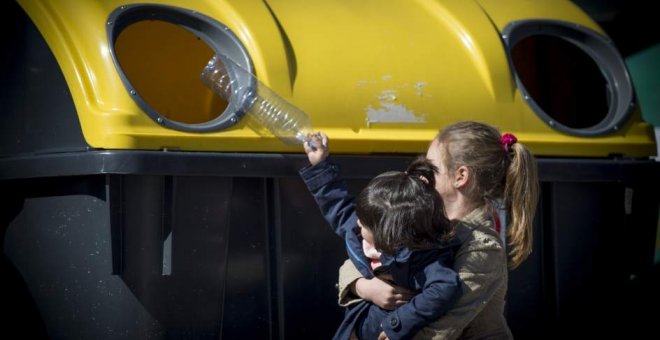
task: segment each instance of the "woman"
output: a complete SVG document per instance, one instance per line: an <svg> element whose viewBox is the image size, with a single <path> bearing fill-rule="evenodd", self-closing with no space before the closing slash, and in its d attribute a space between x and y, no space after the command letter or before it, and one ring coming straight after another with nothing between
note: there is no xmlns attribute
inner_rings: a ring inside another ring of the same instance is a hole
<svg viewBox="0 0 660 340"><path fill-rule="evenodd" d="M538 200L538 180L536 164L532 154L510 134L501 135L493 126L475 122L461 122L449 126L442 130L429 146L426 157L440 170L436 177L436 189L442 198L448 218L458 221L455 232L461 243L453 266L463 283L463 295L447 314L418 333L416 339L434 339L479 338L508 339L512 337L504 316L504 310L508 276L508 267L515 268L531 254L532 240L532 223ZM398 287L392 286L377 278L369 280L362 278L349 261L340 268L339 287L340 305L349 306L363 298L384 308L391 309L403 303L410 297L410 293ZM507 262L506 247L497 229L506 224L506 243L510 257ZM501 223L497 211L502 202L508 224Z"/></svg>

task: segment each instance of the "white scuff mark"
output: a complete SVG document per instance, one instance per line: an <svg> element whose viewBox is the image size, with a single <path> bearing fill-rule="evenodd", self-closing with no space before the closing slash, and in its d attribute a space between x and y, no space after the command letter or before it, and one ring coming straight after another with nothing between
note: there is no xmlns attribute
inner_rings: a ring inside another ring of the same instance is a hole
<svg viewBox="0 0 660 340"><path fill-rule="evenodd" d="M382 80L387 81L391 80L392 78L392 76L390 75L383 75L382 78Z"/></svg>
<svg viewBox="0 0 660 340"><path fill-rule="evenodd" d="M401 104L397 104L386 102L380 102L380 108L375 108L370 105L366 108L367 118L367 126L373 123L424 123L426 120L424 116L419 116Z"/></svg>
<svg viewBox="0 0 660 340"><path fill-rule="evenodd" d="M424 95L423 91L425 86L429 83L425 81L420 81L415 84L415 88L417 89L417 93L419 97L423 97Z"/></svg>
<svg viewBox="0 0 660 340"><path fill-rule="evenodd" d="M398 100L397 99L397 91L395 90L384 90L377 98L382 101L390 101L390 102Z"/></svg>

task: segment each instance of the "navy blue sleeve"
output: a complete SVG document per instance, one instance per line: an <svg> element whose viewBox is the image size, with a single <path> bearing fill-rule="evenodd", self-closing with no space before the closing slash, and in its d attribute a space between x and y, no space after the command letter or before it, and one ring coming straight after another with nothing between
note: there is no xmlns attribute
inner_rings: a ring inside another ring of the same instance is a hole
<svg viewBox="0 0 660 340"><path fill-rule="evenodd" d="M442 256L437 260L424 267L423 271L416 273L414 280L422 286L422 291L407 303L401 306L388 315L382 322L382 326L389 339L412 339L421 329L440 318L456 303L462 292L458 274L452 269L445 265L447 257L452 256L451 255Z"/></svg>
<svg viewBox="0 0 660 340"><path fill-rule="evenodd" d="M326 159L314 166L309 166L300 170L300 175L319 207L325 219L331 226L337 235L341 237L345 240L347 252L349 257L364 277L369 278L373 277L369 261L362 250L362 242L359 236L360 232L355 211L354 198L348 191L345 181L341 178L339 166Z"/></svg>

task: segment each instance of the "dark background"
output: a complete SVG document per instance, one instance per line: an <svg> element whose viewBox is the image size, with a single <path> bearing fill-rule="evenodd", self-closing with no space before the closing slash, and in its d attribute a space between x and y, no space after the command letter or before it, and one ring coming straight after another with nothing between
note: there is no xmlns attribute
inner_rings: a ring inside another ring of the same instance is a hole
<svg viewBox="0 0 660 340"><path fill-rule="evenodd" d="M624 58L660 42L660 30L657 24L659 15L654 1L628 0L573 0L573 2L579 6L600 24L613 41Z"/></svg>

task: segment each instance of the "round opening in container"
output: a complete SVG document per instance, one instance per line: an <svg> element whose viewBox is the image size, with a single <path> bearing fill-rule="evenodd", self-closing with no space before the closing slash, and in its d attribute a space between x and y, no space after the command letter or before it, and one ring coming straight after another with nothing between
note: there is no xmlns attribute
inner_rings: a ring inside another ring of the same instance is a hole
<svg viewBox="0 0 660 340"><path fill-rule="evenodd" d="M160 125L177 130L202 132L222 130L238 122L242 115L242 111L232 103L232 97L227 100L213 93L200 79L201 72L214 55L221 54L234 61L241 67L251 72L252 68L248 54L240 42L227 27L213 19L193 11L169 6L155 5L134 5L120 7L112 13L108 20L108 33L113 59L127 91L142 110Z"/></svg>
<svg viewBox="0 0 660 340"><path fill-rule="evenodd" d="M516 22L507 26L503 34L509 57L519 89L534 112L549 125L558 130L577 135L590 136L603 135L617 131L628 120L633 104L633 90L623 60L609 40L598 33L577 25L563 22L534 20L528 21Z"/></svg>
<svg viewBox="0 0 660 340"><path fill-rule="evenodd" d="M114 45L117 59L122 70L134 89L151 108L167 119L187 124L197 124L207 122L217 118L225 109L228 104L218 96L214 96L199 80L198 74L214 53L206 44L185 28L163 21L151 20L137 22L126 27L119 35Z"/></svg>

